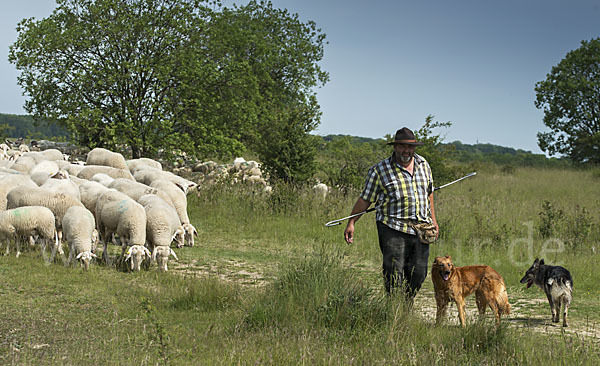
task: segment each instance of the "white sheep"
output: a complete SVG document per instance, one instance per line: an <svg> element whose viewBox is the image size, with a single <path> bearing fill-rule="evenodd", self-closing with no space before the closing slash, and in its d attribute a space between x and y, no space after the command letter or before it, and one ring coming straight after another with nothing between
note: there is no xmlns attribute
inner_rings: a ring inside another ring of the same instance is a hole
<svg viewBox="0 0 600 366"><path fill-rule="evenodd" d="M106 174L102 173L96 173L88 180L97 182L107 187L114 181L114 178L113 178Z"/></svg>
<svg viewBox="0 0 600 366"><path fill-rule="evenodd" d="M151 168L159 170L162 170L162 164L155 160L148 158L140 158L136 159L125 160L128 168L132 174L136 171Z"/></svg>
<svg viewBox="0 0 600 366"><path fill-rule="evenodd" d="M88 270L91 259L97 257L94 252L95 246L94 240L96 236L96 225L94 217L90 211L84 207L74 206L68 209L65 214L62 221L64 237L69 246L69 257L68 261L71 265L74 259L78 259L85 270Z"/></svg>
<svg viewBox="0 0 600 366"><path fill-rule="evenodd" d="M151 187L142 183L131 181L127 179L120 178L112 181L108 186L108 188L112 188L124 193L136 201L138 201L141 196L148 194L154 194L165 200L168 204L172 204L170 196L166 193L159 189Z"/></svg>
<svg viewBox="0 0 600 366"><path fill-rule="evenodd" d="M124 178L132 180L135 180L132 174L128 170L99 165L88 165L83 168L77 175L77 177L88 180L96 174L99 173L103 173L115 179L118 178Z"/></svg>
<svg viewBox="0 0 600 366"><path fill-rule="evenodd" d="M58 193L63 193L71 196L75 198L80 201L81 199L80 195L79 186L73 181L69 177L67 171L63 171L59 178L54 178L60 175L56 174L52 177L44 182L40 187L47 190Z"/></svg>
<svg viewBox="0 0 600 366"><path fill-rule="evenodd" d="M23 157L31 157L35 160L36 164L42 161L47 160L55 161L58 160L66 160L64 154L60 150L56 149L46 149L48 150L41 151L25 152L19 159Z"/></svg>
<svg viewBox="0 0 600 366"><path fill-rule="evenodd" d="M37 187L36 183L27 175L21 174L8 174L0 176L0 210L6 210L7 206L7 196L10 191L15 188L21 186L33 188Z"/></svg>
<svg viewBox="0 0 600 366"><path fill-rule="evenodd" d="M22 156L15 160L15 161L11 168L12 169L25 173L29 173L29 172L37 163L35 159L31 156Z"/></svg>
<svg viewBox="0 0 600 366"><path fill-rule="evenodd" d="M174 208L157 195L151 194L140 196L138 201L144 208L146 212L146 237L147 245L151 250L157 246L168 246L175 240L177 247L183 246L184 240L184 230L179 220L177 213Z"/></svg>
<svg viewBox="0 0 600 366"><path fill-rule="evenodd" d="M165 179L177 184L186 194L191 190L197 187L196 183L179 176L168 171L163 171L155 169L146 169L142 170L138 170L134 175L134 179L139 182L150 186L153 181L161 179Z"/></svg>
<svg viewBox="0 0 600 366"><path fill-rule="evenodd" d="M153 249L152 255L152 260L157 262L158 267L159 271L168 271L168 266L167 268L168 259L171 254L177 261L179 260L176 254L170 246L158 246Z"/></svg>
<svg viewBox="0 0 600 366"><path fill-rule="evenodd" d="M57 173L60 169L56 161L44 160L38 163L30 169L29 174L32 175L41 172L46 173L50 176L51 176Z"/></svg>
<svg viewBox="0 0 600 366"><path fill-rule="evenodd" d="M329 191L329 189L327 185L323 183L319 183L313 186L313 190L318 197L322 200L326 200L325 199Z"/></svg>
<svg viewBox="0 0 600 366"><path fill-rule="evenodd" d="M16 256L20 256L20 239L26 237L39 236L42 240L42 250L45 250L48 240L56 239L55 248L58 243L55 226L55 217L51 210L45 207L37 206L25 206L0 212L0 235L6 240L6 253L8 256L10 249L10 245L9 241L12 239L16 240L17 253Z"/></svg>
<svg viewBox="0 0 600 366"><path fill-rule="evenodd" d="M99 197L104 193L110 189L103 185L97 182L93 181L87 181L80 185L79 188L80 196L82 204L95 216L96 204Z"/></svg>
<svg viewBox="0 0 600 366"><path fill-rule="evenodd" d="M170 198L172 204L176 211L180 221L183 226L185 233L185 242L194 247L194 238L197 237L197 232L195 227L191 223L187 211L187 199L186 195L178 185L170 181L162 179L153 181L150 186L158 189L166 193Z"/></svg>
<svg viewBox="0 0 600 366"><path fill-rule="evenodd" d="M115 152L102 148L93 148L87 155L86 161L86 165L96 165L107 166L115 168L128 170L127 164L122 154Z"/></svg>
<svg viewBox="0 0 600 366"><path fill-rule="evenodd" d="M59 253L63 254L61 246L62 236L62 220L64 215L69 208L73 206L79 206L83 207L82 203L74 197L61 193L52 192L39 187L30 187L20 186L11 190L7 196L7 208L9 209L26 206L43 206L49 208L55 216L55 221L58 238L58 245Z"/></svg>
<svg viewBox="0 0 600 366"><path fill-rule="evenodd" d="M151 252L145 247L141 245L134 245L129 247L126 253L125 262L131 260L130 265L131 271L140 271L142 262L145 257L151 258Z"/></svg>
<svg viewBox="0 0 600 366"><path fill-rule="evenodd" d="M146 215L143 207L128 196L118 191L110 190L102 194L98 199L95 210L98 230L101 240L104 244L103 258L107 264L111 262L108 253L108 243L113 234L117 234L121 240L122 248L122 257L127 246L139 245L144 246L146 239Z"/></svg>

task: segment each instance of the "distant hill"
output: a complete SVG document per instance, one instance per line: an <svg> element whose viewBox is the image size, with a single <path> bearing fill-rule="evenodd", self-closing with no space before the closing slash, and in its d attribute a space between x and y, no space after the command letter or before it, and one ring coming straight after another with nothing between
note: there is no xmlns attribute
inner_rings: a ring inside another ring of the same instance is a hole
<svg viewBox="0 0 600 366"><path fill-rule="evenodd" d="M44 122L37 122L29 115L0 114L0 136L3 138L17 138L42 139L63 140L68 137L68 131L55 123Z"/></svg>
<svg viewBox="0 0 600 366"><path fill-rule="evenodd" d="M464 144L459 141L443 144L443 145L450 148L449 152L451 160L466 163L473 163L477 162L486 163L493 163L501 165L530 166L546 167L555 166L567 166L571 164L567 159L549 158L542 154L537 154L524 150L490 144ZM380 144L384 142L384 139L378 139L346 135L331 135L321 136L325 142L329 142L337 138L348 137L355 143L363 143Z"/></svg>

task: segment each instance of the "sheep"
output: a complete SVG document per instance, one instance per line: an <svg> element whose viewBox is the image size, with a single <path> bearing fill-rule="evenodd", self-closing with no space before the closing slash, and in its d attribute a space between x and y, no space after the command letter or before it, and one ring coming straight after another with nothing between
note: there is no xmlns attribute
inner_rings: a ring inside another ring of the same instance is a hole
<svg viewBox="0 0 600 366"><path fill-rule="evenodd" d="M122 154L115 152L102 148L93 148L87 155L86 161L86 165L97 165L113 167L113 168L129 170L125 160Z"/></svg>
<svg viewBox="0 0 600 366"><path fill-rule="evenodd" d="M107 187L114 181L114 178L110 177L109 175L102 173L98 173L93 175L90 179L90 181L94 181L99 183Z"/></svg>
<svg viewBox="0 0 600 366"><path fill-rule="evenodd" d="M54 178L52 177L44 182L40 187L47 190L58 193L63 193L71 196L75 198L79 201L81 200L79 186L68 177L68 173L65 171L63 171L64 175L60 175L67 178Z"/></svg>
<svg viewBox="0 0 600 366"><path fill-rule="evenodd" d="M8 255L10 250L9 243L9 239L16 239L17 252L16 256L19 257L20 253L20 238L36 235L42 238L42 250L45 250L48 240L56 239L55 247L58 245L55 224L55 217L51 210L45 207L39 206L25 206L0 212L0 234L6 241L6 255Z"/></svg>
<svg viewBox="0 0 600 366"><path fill-rule="evenodd" d="M93 181L87 181L79 186L79 190L82 204L95 216L96 204L99 197L104 193L110 189L103 185L97 182Z"/></svg>
<svg viewBox="0 0 600 366"><path fill-rule="evenodd" d="M148 158L140 158L136 159L125 160L128 168L132 174L136 171L139 170L147 169L148 167L153 169L162 170L162 164L155 160Z"/></svg>
<svg viewBox="0 0 600 366"><path fill-rule="evenodd" d="M178 185L170 181L162 179L153 181L150 186L158 189L164 192L169 196L173 206L178 214L179 219L183 226L185 233L185 242L194 247L194 237L197 237L197 232L195 228L191 223L187 211L187 198L182 189L178 188Z"/></svg>
<svg viewBox="0 0 600 366"><path fill-rule="evenodd" d="M22 156L15 160L15 161L12 167L11 168L18 171L25 173L29 173L29 172L37 163L35 159L31 156Z"/></svg>
<svg viewBox="0 0 600 366"><path fill-rule="evenodd" d="M158 246L153 249L152 255L152 260L157 262L158 267L159 271L168 271L167 265L169 256L172 255L177 261L179 260L176 254L171 247L167 246Z"/></svg>
<svg viewBox="0 0 600 366"><path fill-rule="evenodd" d="M20 186L33 188L37 187L36 183L27 175L21 174L12 174L8 175L0 176L0 210L6 210L7 206L7 196L10 191L15 188Z"/></svg>
<svg viewBox="0 0 600 366"><path fill-rule="evenodd" d="M43 206L49 208L53 213L55 217L55 221L58 238L58 245L59 253L63 254L61 246L62 236L62 220L64 215L68 209L73 206L79 206L83 207L82 203L74 197L61 193L52 192L39 187L34 187L18 186L10 191L7 195L7 208L10 209L25 206Z"/></svg>
<svg viewBox="0 0 600 366"><path fill-rule="evenodd" d="M115 179L118 178L124 178L132 180L135 180L132 174L128 170L98 165L88 165L83 168L76 176L83 179L89 179L93 176L98 173L103 173Z"/></svg>
<svg viewBox="0 0 600 366"><path fill-rule="evenodd" d="M146 236L147 246L151 249L157 246L169 246L173 240L176 242L177 247L182 247L184 238L184 230L180 223L177 213L174 208L157 195L152 194L148 194L140 197L138 201L144 208L146 212Z"/></svg>
<svg viewBox="0 0 600 366"><path fill-rule="evenodd" d="M29 174L32 175L41 172L47 173L50 176L55 174L59 171L59 167L57 163L54 161L47 160L43 160L38 163L30 169Z"/></svg>
<svg viewBox="0 0 600 366"><path fill-rule="evenodd" d="M146 194L154 194L165 200L168 204L172 204L170 196L166 193L159 189L150 187L142 183L136 182L121 178L115 180L107 186L110 188L112 188L124 193L136 201L142 196Z"/></svg>
<svg viewBox="0 0 600 366"><path fill-rule="evenodd" d="M141 271L141 265L145 256L151 259L151 252L145 247L141 245L133 245L127 250L126 254L125 261L131 260L130 267L132 271Z"/></svg>
<svg viewBox="0 0 600 366"><path fill-rule="evenodd" d="M106 263L111 262L108 253L108 243L113 234L117 234L121 240L122 246L122 257L127 246L139 245L143 246L146 240L146 214L143 207L128 196L123 193L113 190L109 190L101 195L98 199L95 208L98 232L104 245L103 257Z"/></svg>
<svg viewBox="0 0 600 366"><path fill-rule="evenodd" d="M313 189L315 193L321 200L325 200L326 197L329 191L329 189L327 185L323 183L319 183L315 185L314 184Z"/></svg>
<svg viewBox="0 0 600 366"><path fill-rule="evenodd" d="M161 179L165 179L177 184L186 194L192 189L196 188L197 184L184 178L174 174L168 171L163 171L155 169L146 169L142 170L138 170L134 175L134 179L139 182L148 185L150 185L153 181Z"/></svg>
<svg viewBox="0 0 600 366"><path fill-rule="evenodd" d="M67 160L64 155L60 150L56 149L46 149L48 150L41 151L27 152L23 153L22 157L32 157L35 161L36 164L44 160L49 160L53 161L60 160Z"/></svg>
<svg viewBox="0 0 600 366"><path fill-rule="evenodd" d="M70 175L75 176L84 168L84 165L76 164L66 161L56 161L57 165L58 165L59 169L67 171Z"/></svg>
<svg viewBox="0 0 600 366"><path fill-rule="evenodd" d="M68 209L65 214L62 221L64 237L67 241L69 246L69 254L68 263L72 264L74 259L79 260L84 270L88 270L91 259L97 257L94 252L95 247L94 242L96 227L95 219L91 212L84 207L74 206Z"/></svg>

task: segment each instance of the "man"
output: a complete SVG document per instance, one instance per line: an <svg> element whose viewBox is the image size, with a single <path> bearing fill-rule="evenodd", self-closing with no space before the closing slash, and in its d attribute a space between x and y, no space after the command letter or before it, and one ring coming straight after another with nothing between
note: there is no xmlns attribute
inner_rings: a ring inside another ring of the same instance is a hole
<svg viewBox="0 0 600 366"><path fill-rule="evenodd" d="M421 242L412 225L419 223L432 223L436 229L436 239L439 228L435 216L433 197L433 179L431 169L427 161L415 152L415 148L424 144L416 140L412 131L405 127L396 132L395 140L387 144L395 147L391 157L383 160L369 169L364 190L353 207L351 215L364 211L374 202L378 202L376 221L380 247L383 258L383 271L386 291L390 293L399 286L404 286L406 298L410 304L426 277L429 253L429 245ZM355 223L361 216L349 219L344 234L346 242L350 244L354 240Z"/></svg>

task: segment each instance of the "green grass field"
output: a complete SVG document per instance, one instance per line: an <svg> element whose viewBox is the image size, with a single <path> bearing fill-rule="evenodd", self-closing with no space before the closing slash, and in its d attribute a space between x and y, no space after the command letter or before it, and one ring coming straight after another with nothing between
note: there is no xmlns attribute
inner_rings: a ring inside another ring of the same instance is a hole
<svg viewBox="0 0 600 366"><path fill-rule="evenodd" d="M354 245L343 242L343 226L324 228L324 222L348 215L356 197L333 193L320 202L307 190L279 187L271 196L227 185L202 188L198 194L188 196L190 217L200 234L195 247L176 249L180 262L169 262L169 273L158 273L155 266L139 273L125 273L94 264L89 272L43 261L39 249L27 251L20 257L0 256L0 363L5 364L172 364L176 365L251 364L511 364L569 364L596 365L600 363L600 289L593 265L598 262L600 179L590 171L521 169L508 173L492 169L436 193L436 210L442 233L440 240L431 246L430 257L450 254L457 265L488 264L495 268L506 280L513 311L496 329L491 314L483 321L474 316L474 298L468 302L468 326L464 329L457 325L456 306L451 306L445 325L434 325L435 307L431 279L427 278L412 310L405 309L401 299L385 296L380 274L380 258L373 213L358 221ZM550 322L550 309L541 290L518 284L520 279L535 257L543 257L548 263L564 265L574 276L574 299L569 313L571 326L567 330Z"/></svg>

